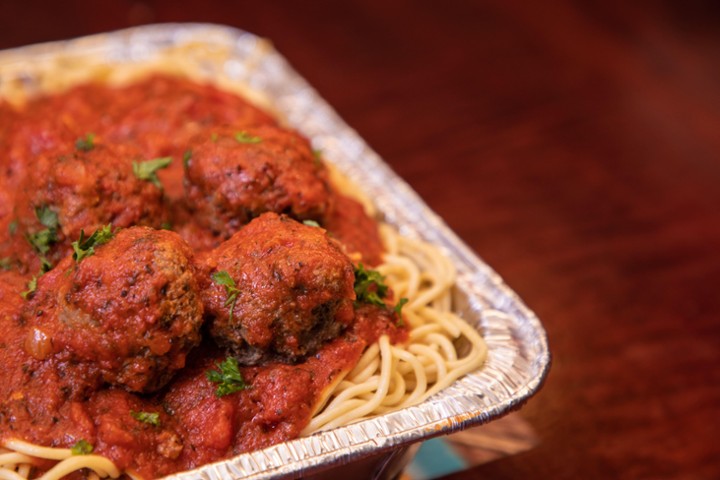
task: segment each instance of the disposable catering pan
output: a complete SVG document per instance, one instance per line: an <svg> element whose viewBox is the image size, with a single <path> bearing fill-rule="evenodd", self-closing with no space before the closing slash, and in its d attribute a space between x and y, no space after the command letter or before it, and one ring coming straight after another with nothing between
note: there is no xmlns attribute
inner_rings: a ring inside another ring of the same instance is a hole
<svg viewBox="0 0 720 480"><path fill-rule="evenodd" d="M306 82L267 41L249 33L224 26L201 24L165 24L140 27L66 41L30 46L0 52L0 96L31 95L40 91L50 91L91 78L104 77L114 70L135 72L150 68L183 73L202 80L209 79L226 88L243 91L259 101L269 98L271 110L311 139L313 145L373 200L383 220L395 226L405 236L423 239L440 247L456 266L459 275L454 293L454 310L483 335L489 350L485 364L420 405L288 442L168 477L175 479L206 479L335 478L341 469L344 478L391 478L406 458L407 447L422 440L488 422L520 407L541 385L549 368L550 356L546 334L537 318L487 264L478 258L365 143Z"/></svg>

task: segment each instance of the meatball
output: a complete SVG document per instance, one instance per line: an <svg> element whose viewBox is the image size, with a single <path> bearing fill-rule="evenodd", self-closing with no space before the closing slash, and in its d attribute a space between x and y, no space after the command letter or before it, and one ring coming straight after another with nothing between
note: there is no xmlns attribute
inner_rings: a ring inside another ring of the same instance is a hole
<svg viewBox="0 0 720 480"><path fill-rule="evenodd" d="M78 261L68 256L54 269L37 280L37 288L23 315L30 328L26 349L38 360L51 358L78 368L95 367L105 382L136 392L151 392L163 387L175 372L184 366L187 353L199 343L203 309L197 286L191 250L177 234L167 231L158 231L145 227L133 227L119 232L106 244L94 247L94 253Z"/></svg>
<svg viewBox="0 0 720 480"><path fill-rule="evenodd" d="M146 179L139 178L133 172L133 161L140 162L144 160L136 149L128 145L106 146L96 143L78 149L74 141L66 147L65 155L55 152L38 155L33 162L33 174L26 177L17 194L15 211L20 227L19 231L25 234L36 250L42 250L35 239L47 229L55 230L48 240L42 239L50 251L39 251L57 261L68 253L71 243L79 238L81 231L91 232L107 224L122 228L137 225L160 226L164 218L163 190Z"/></svg>
<svg viewBox="0 0 720 480"><path fill-rule="evenodd" d="M117 95L119 100L114 103L116 121L102 132L108 139L124 142L129 140L138 143L146 154L156 156L163 156L175 153L178 147L183 147L190 137L209 127L231 124L242 128L263 124L275 124L274 120L267 114L240 97L220 90L210 85L202 85L177 77L166 75L154 75L144 80L118 90Z"/></svg>
<svg viewBox="0 0 720 480"><path fill-rule="evenodd" d="M211 321L210 332L218 343L233 350L241 363L252 364L271 359L294 361L314 352L321 344L337 336L353 320L354 280L353 265L342 249L322 228L304 225L286 216L267 213L255 219L208 255L205 275L204 302L207 314Z"/></svg>
<svg viewBox="0 0 720 480"><path fill-rule="evenodd" d="M164 75L154 75L145 80L121 89L116 93L121 100L115 102L113 115L115 120L112 125L100 132L110 141L129 142L137 145L147 157L173 156L179 158L183 155L191 138L209 128L224 125L232 125L241 129L260 124L275 124L274 119L242 98L220 90L210 85L197 84L181 78ZM176 162L160 173L160 177L167 188L168 197L181 200L183 192L183 170L181 162Z"/></svg>
<svg viewBox="0 0 720 480"><path fill-rule="evenodd" d="M186 200L200 222L215 233L227 238L252 219L265 212L284 213L296 219L322 221L330 205L330 190L325 169L322 163L315 158L307 140L293 131L271 126L264 126L243 130L228 128L198 137L190 146L190 157L187 163L186 180Z"/></svg>
<svg viewBox="0 0 720 480"><path fill-rule="evenodd" d="M334 207L327 218L324 227L345 246L347 252L360 256L360 261L365 264L375 266L381 264L384 248L378 227L374 219L367 214L362 204L347 196L337 193L334 196Z"/></svg>

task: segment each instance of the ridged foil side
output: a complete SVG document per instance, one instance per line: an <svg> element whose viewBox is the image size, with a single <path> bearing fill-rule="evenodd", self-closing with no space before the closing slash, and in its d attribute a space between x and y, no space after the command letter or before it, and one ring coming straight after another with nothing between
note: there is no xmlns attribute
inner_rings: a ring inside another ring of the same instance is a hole
<svg viewBox="0 0 720 480"><path fill-rule="evenodd" d="M81 81L87 71L93 76L110 68L148 64L181 71L234 88L244 85L272 100L273 108L293 126L310 138L315 146L374 201L385 221L396 226L405 235L423 239L439 246L455 265L459 273L454 295L456 312L481 332L489 348L488 360L481 369L462 378L449 387L420 405L340 428L291 441L168 477L173 479L298 478L390 451L401 451L401 447L431 437L487 422L519 407L540 388L549 368L550 356L546 334L537 318L491 268L478 258L371 149L289 65L268 41L239 30L221 26L201 24L165 24L142 27L66 41L31 46L0 52L0 96L15 95L19 92L30 94L51 89L57 82L52 75L60 69L78 69L73 75L67 75L73 82Z"/></svg>

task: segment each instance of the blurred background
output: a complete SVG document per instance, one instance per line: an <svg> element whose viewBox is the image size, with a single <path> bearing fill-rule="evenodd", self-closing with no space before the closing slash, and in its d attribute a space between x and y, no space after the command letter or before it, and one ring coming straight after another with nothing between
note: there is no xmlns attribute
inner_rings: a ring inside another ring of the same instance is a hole
<svg viewBox="0 0 720 480"><path fill-rule="evenodd" d="M53 2L0 0L0 48L64 39L144 24L167 22L208 22L236 26L267 38L365 140L402 176L472 249L491 265L540 317L548 332L555 362L543 390L514 416L523 448L506 449L466 471L447 475L444 479L507 478L720 478L720 196L720 3L712 1L581 1L527 2L519 0L475 1L261 1L73 1Z"/></svg>

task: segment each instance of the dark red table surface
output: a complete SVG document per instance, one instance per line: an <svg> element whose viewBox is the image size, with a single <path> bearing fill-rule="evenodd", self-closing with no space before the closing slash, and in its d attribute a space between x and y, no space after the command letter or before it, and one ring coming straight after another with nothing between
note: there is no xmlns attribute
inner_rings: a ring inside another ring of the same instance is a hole
<svg viewBox="0 0 720 480"><path fill-rule="evenodd" d="M538 447L449 477L455 480L522 478L720 478L720 17L718 2L527 1L317 2L130 1L104 2L79 1L50 2L1 0L0 5L0 49L72 37L147 23L196 21L229 24L269 38L307 80L485 261L498 271L540 317L548 332L555 362L544 387L520 412L541 437Z"/></svg>

